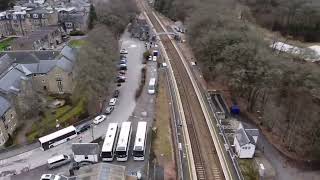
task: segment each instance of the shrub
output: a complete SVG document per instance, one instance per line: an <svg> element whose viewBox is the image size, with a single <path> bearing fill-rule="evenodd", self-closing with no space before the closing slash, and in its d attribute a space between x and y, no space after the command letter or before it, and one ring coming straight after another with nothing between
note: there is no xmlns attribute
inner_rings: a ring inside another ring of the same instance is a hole
<svg viewBox="0 0 320 180"><path fill-rule="evenodd" d="M72 36L81 36L85 35L85 33L81 31L75 30L76 31L71 31L69 35Z"/></svg>
<svg viewBox="0 0 320 180"><path fill-rule="evenodd" d="M141 79L140 84L137 90L136 91L135 98L138 99L140 97L143 90L144 84L145 86L146 72L146 67L143 67L141 70Z"/></svg>

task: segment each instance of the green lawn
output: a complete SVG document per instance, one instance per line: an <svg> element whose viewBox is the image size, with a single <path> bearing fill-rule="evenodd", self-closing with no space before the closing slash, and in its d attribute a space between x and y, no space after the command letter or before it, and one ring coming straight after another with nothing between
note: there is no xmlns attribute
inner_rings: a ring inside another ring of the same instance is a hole
<svg viewBox="0 0 320 180"><path fill-rule="evenodd" d="M86 42L85 40L80 39L78 40L72 40L69 42L69 46L76 48L78 48L84 46Z"/></svg>
<svg viewBox="0 0 320 180"><path fill-rule="evenodd" d="M58 120L58 123L63 127L70 125L76 121L79 116L85 113L86 113L86 104L84 101L80 101L79 103L74 106L66 105L56 109L49 109L48 108L46 112L44 112L44 116L41 121L33 124L30 132L27 133L27 138L29 142L32 142L38 138L56 130L56 120Z"/></svg>
<svg viewBox="0 0 320 180"><path fill-rule="evenodd" d="M0 51L2 51L6 50L6 48L10 46L13 40L17 38L14 37L10 37L0 42Z"/></svg>
<svg viewBox="0 0 320 180"><path fill-rule="evenodd" d="M253 159L239 159L239 164L241 171L243 175L246 180L259 180L259 175L257 167L256 167Z"/></svg>

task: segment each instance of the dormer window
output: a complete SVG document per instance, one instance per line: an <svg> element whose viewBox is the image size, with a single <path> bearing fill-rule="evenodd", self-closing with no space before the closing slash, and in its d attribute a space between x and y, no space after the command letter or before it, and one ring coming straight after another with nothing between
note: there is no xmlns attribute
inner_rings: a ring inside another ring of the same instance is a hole
<svg viewBox="0 0 320 180"><path fill-rule="evenodd" d="M33 14L33 18L38 18L38 14Z"/></svg>

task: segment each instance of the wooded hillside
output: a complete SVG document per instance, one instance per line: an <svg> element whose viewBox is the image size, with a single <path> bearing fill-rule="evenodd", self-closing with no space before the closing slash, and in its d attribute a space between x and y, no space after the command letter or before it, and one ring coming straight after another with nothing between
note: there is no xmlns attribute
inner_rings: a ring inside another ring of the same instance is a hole
<svg viewBox="0 0 320 180"><path fill-rule="evenodd" d="M279 143L287 150L302 158L320 159L320 86L320 75L319 66L307 63L304 64L288 56L284 56L273 53L261 36L249 28L246 21L239 19L239 15L236 9L236 2L231 0L203 0L194 5L186 10L182 9L183 19L188 26L188 41L192 48L201 67L205 77L209 81L213 81L222 84L230 90L235 101L244 102L241 106L242 110L263 118L257 120L261 127L265 128L279 139ZM171 13L180 7L175 5L186 1L181 0L176 0L172 2L172 6L163 6L167 8L164 12L159 4L165 4L170 1L164 0L156 0L156 9L162 10L165 14L174 19L178 18L177 14ZM256 111L260 112L259 116Z"/></svg>

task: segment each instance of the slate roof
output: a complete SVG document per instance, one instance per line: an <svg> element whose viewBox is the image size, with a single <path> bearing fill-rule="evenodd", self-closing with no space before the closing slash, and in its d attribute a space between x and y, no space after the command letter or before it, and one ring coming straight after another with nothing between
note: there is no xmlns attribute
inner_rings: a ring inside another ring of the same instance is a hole
<svg viewBox="0 0 320 180"><path fill-rule="evenodd" d="M257 129L245 129L246 132L248 136L259 136L259 130Z"/></svg>
<svg viewBox="0 0 320 180"><path fill-rule="evenodd" d="M1 90L6 93L7 93L12 90L15 91L19 90L20 86L20 83L21 77L25 77L24 73L16 69L12 66L11 66L6 73L3 73L1 78L0 81L0 90Z"/></svg>
<svg viewBox="0 0 320 180"><path fill-rule="evenodd" d="M66 46L62 49L61 54L61 55L65 56L67 58L72 61L75 61L76 59L76 55L74 54L76 54L75 50L68 46Z"/></svg>
<svg viewBox="0 0 320 180"><path fill-rule="evenodd" d="M11 106L9 102L4 98L0 96L0 116L4 115L4 114Z"/></svg>
<svg viewBox="0 0 320 180"><path fill-rule="evenodd" d="M24 64L36 63L40 61L38 60L49 60L54 59L59 55L59 51L16 51L12 52L10 51L6 51L8 52L4 52L11 58L15 60L14 61L15 63Z"/></svg>
<svg viewBox="0 0 320 180"><path fill-rule="evenodd" d="M72 150L75 156L76 155L96 155L100 153L100 148L98 143L73 143L72 146Z"/></svg>
<svg viewBox="0 0 320 180"><path fill-rule="evenodd" d="M253 139L251 135L249 139L249 135L248 137L244 129L242 128L241 128L236 131L236 136L235 134L237 141L238 141L240 146L241 146L251 143L251 144L255 144L254 139Z"/></svg>
<svg viewBox="0 0 320 180"><path fill-rule="evenodd" d="M66 58L65 57L61 57L57 62L57 63L56 65L61 68L65 71L67 72L71 72L73 68L73 62L72 62Z"/></svg>
<svg viewBox="0 0 320 180"><path fill-rule="evenodd" d="M25 64L20 64L15 67L26 74L24 75L37 74L45 74L47 73L55 67L58 61L59 60L40 60L39 63Z"/></svg>
<svg viewBox="0 0 320 180"><path fill-rule="evenodd" d="M5 54L1 56L0 59L0 74L2 73L9 68L14 61L11 57L6 54Z"/></svg>

